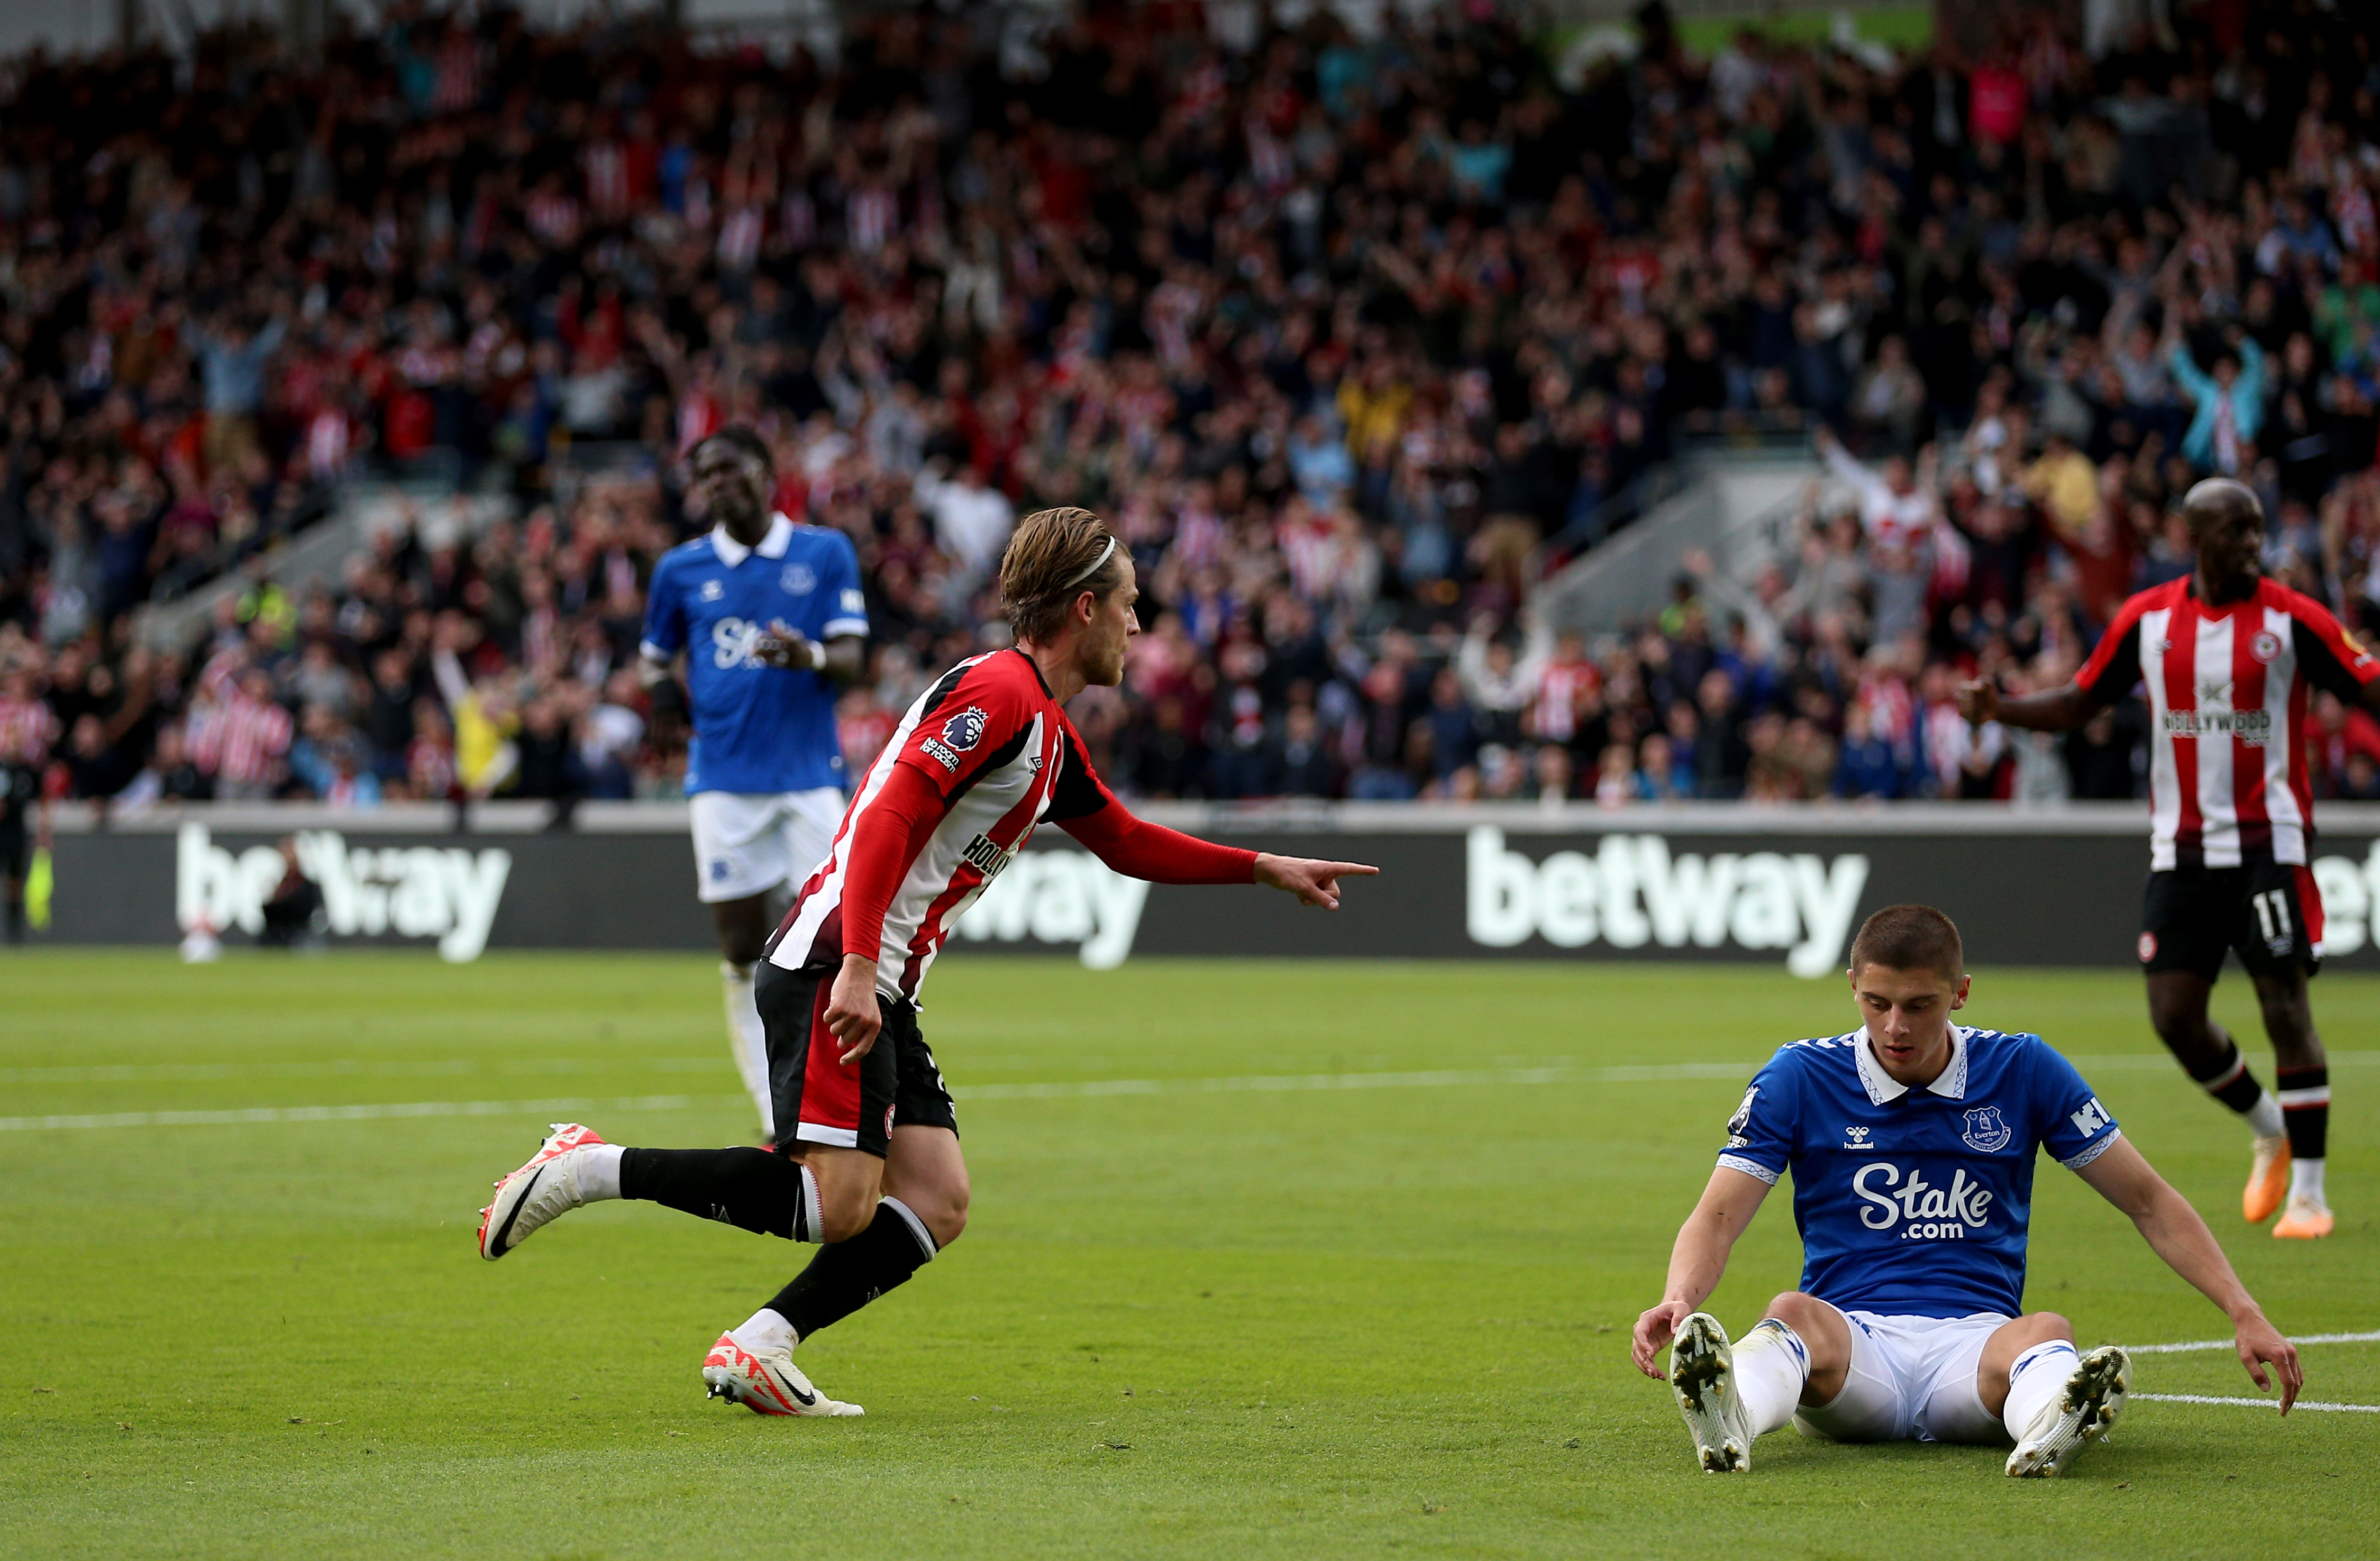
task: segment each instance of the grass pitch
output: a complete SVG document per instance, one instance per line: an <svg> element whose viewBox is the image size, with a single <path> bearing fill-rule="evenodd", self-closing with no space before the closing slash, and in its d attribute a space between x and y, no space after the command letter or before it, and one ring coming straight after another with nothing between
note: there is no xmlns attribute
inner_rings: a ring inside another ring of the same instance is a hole
<svg viewBox="0 0 2380 1561"><path fill-rule="evenodd" d="M961 954L937 971L924 1024L959 1095L977 1203L969 1234L909 1286L802 1349L820 1386L869 1410L858 1422L773 1422L702 1399L697 1367L711 1337L768 1299L807 1252L643 1204L573 1214L497 1265L479 1261L470 1240L490 1180L525 1157L548 1116L580 1116L616 1142L702 1145L748 1137L706 958L495 957L467 967L363 953L185 968L165 955L30 954L0 964L0 1555L1607 1555L2334 1556L2370 1553L2365 1486L2380 1463L2380 1415L2141 1402L2065 1483L2010 1482L1991 1450L1761 1441L1748 1479L1701 1476L1668 1395L1626 1364L1628 1327L1658 1295L1670 1239L1703 1181L1742 1081L1778 1042L1852 1025L1846 994L1762 968L1142 962L1109 973ZM2333 1240L2281 1244L2237 1218L2245 1135L2153 1051L2136 977L1981 972L1970 1018L2044 1033L2076 1059L2143 1150L2205 1212L2276 1321L2294 1334L2380 1328L2380 982L2334 973L2315 994L2336 1070ZM2039 1174L2028 1305L2067 1312L2084 1342L2207 1340L2229 1331L2086 1187L2046 1163ZM1783 1189L1742 1243L1713 1309L1739 1330L1798 1270ZM2380 1345L2309 1348L2309 1398L2380 1406ZM2251 1395L2228 1351L2143 1357L2136 1392ZM2219 989L2224 1018L2253 1033L2244 981Z"/></svg>

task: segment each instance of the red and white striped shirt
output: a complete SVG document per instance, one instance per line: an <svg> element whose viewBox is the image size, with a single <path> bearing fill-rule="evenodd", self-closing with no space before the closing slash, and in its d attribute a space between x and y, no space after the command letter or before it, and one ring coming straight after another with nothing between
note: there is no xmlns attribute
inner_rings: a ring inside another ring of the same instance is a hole
<svg viewBox="0 0 2380 1561"><path fill-rule="evenodd" d="M273 778L273 763L289 750L294 725L287 710L276 702L253 700L244 693L236 696L210 730L219 746L218 774L226 780L249 784L262 783Z"/></svg>
<svg viewBox="0 0 2380 1561"><path fill-rule="evenodd" d="M2360 705L2364 687L2380 678L2380 663L2319 602L2266 579L2240 602L2211 607L2195 596L2194 576L2185 576L2129 599L2075 681L2079 689L2112 701L2139 683L2145 686L2151 714L2152 869L2237 866L2252 858L2304 865L2313 831L2311 791L2304 745L2309 687L2322 688Z"/></svg>
<svg viewBox="0 0 2380 1561"><path fill-rule="evenodd" d="M1013 648L970 658L941 677L912 705L859 785L838 829L831 854L809 877L770 945L769 960L786 969L831 969L849 952L877 959L880 993L911 1001L957 920L1014 857L1044 817L1059 823L1112 867L1130 876L1173 883L1251 882L1256 853L1201 841L1134 817L1114 799L1086 760L1081 741L1028 656Z"/></svg>
<svg viewBox="0 0 2380 1561"><path fill-rule="evenodd" d="M31 768L41 766L58 733L58 720L44 700L35 697L21 699L0 697L0 762Z"/></svg>

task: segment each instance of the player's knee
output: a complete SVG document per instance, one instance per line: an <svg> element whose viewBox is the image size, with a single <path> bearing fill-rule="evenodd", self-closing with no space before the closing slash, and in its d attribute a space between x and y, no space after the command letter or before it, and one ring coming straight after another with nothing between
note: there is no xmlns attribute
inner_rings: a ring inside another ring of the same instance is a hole
<svg viewBox="0 0 2380 1561"><path fill-rule="evenodd" d="M939 1249L950 1246L965 1229L969 1204L969 1189L964 1178L953 1184L923 1190L908 1189L899 1194L931 1233Z"/></svg>
<svg viewBox="0 0 2380 1561"><path fill-rule="evenodd" d="M1805 1293L1793 1291L1779 1294L1771 1300L1763 1316L1775 1318L1802 1332L1827 1304Z"/></svg>
<svg viewBox="0 0 2380 1561"><path fill-rule="evenodd" d="M855 1193L845 1196L826 1196L821 1199L820 1240L829 1245L849 1240L868 1228L875 1217L876 1201L874 1196Z"/></svg>
<svg viewBox="0 0 2380 1561"><path fill-rule="evenodd" d="M2075 1330L2068 1318L2056 1313L2043 1312L2026 1315L2022 1320L2027 1325L2026 1347L2054 1340L2072 1341Z"/></svg>

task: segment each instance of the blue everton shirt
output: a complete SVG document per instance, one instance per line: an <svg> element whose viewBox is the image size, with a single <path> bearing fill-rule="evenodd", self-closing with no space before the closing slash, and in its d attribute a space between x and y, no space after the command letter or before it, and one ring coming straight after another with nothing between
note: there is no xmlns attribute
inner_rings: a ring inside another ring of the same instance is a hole
<svg viewBox="0 0 2380 1561"><path fill-rule="evenodd" d="M685 782L686 793L771 793L843 785L844 772L834 720L835 690L824 672L768 667L753 657L754 643L772 622L781 621L816 641L868 633L856 553L848 538L836 530L794 523L779 513L757 548L746 549L720 527L663 555L650 582L642 649L647 656L665 662L683 647L687 651L687 685L694 729Z"/></svg>
<svg viewBox="0 0 2380 1561"><path fill-rule="evenodd" d="M1866 1032L1789 1043L1756 1073L1732 1119L1718 1164L1773 1183L1789 1168L1794 1182L1794 1214L1806 1252L1801 1289L1846 1311L1941 1318L1991 1313L2013 1316L2021 1312L2035 1149L2040 1146L2070 1169L2087 1166L2120 1136L2116 1123L2070 1063L2035 1036L1953 1025L1951 1060L1932 1084L1912 1090L1889 1078L1868 1047Z"/></svg>

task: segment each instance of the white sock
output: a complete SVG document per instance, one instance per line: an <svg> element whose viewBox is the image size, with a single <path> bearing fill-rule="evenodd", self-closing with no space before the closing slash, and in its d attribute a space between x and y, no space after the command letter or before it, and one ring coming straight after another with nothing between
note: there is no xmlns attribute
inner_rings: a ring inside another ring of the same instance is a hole
<svg viewBox="0 0 2380 1561"><path fill-rule="evenodd" d="M621 1198L621 1168L624 1146L607 1144L584 1146L576 1175L581 1198L588 1202L613 1200Z"/></svg>
<svg viewBox="0 0 2380 1561"><path fill-rule="evenodd" d="M2326 1208L2325 1187L2325 1159L2292 1159L2290 1166L2290 1201L2306 1200L2318 1208Z"/></svg>
<svg viewBox="0 0 2380 1561"><path fill-rule="evenodd" d="M2258 1100L2244 1116L2253 1133L2259 1137L2269 1138L2280 1136L2286 1131L2282 1109L2270 1089L2261 1091Z"/></svg>
<svg viewBox="0 0 2380 1561"><path fill-rule="evenodd" d="M756 1353L770 1349L792 1349L798 1341L798 1337L790 1322L774 1310L764 1308L730 1332L730 1337L744 1349Z"/></svg>
<svg viewBox="0 0 2380 1561"><path fill-rule="evenodd" d="M721 966L725 1010L729 1027L732 1053L747 1093L752 1098L759 1114L763 1133L773 1133L775 1128L769 1078L765 1027L755 1007L753 966L723 960Z"/></svg>
<svg viewBox="0 0 2380 1561"><path fill-rule="evenodd" d="M2001 1418L2012 1440L2022 1442L2034 1417L2061 1392L2080 1361L2074 1346L2067 1340L2052 1340L2034 1346L2022 1353L2010 1366L2009 1390Z"/></svg>
<svg viewBox="0 0 2380 1561"><path fill-rule="evenodd" d="M1755 1436L1780 1428L1792 1419L1808 1378L1808 1350L1796 1332L1779 1319L1766 1319L1732 1347L1733 1381L1737 1394L1745 1404Z"/></svg>

